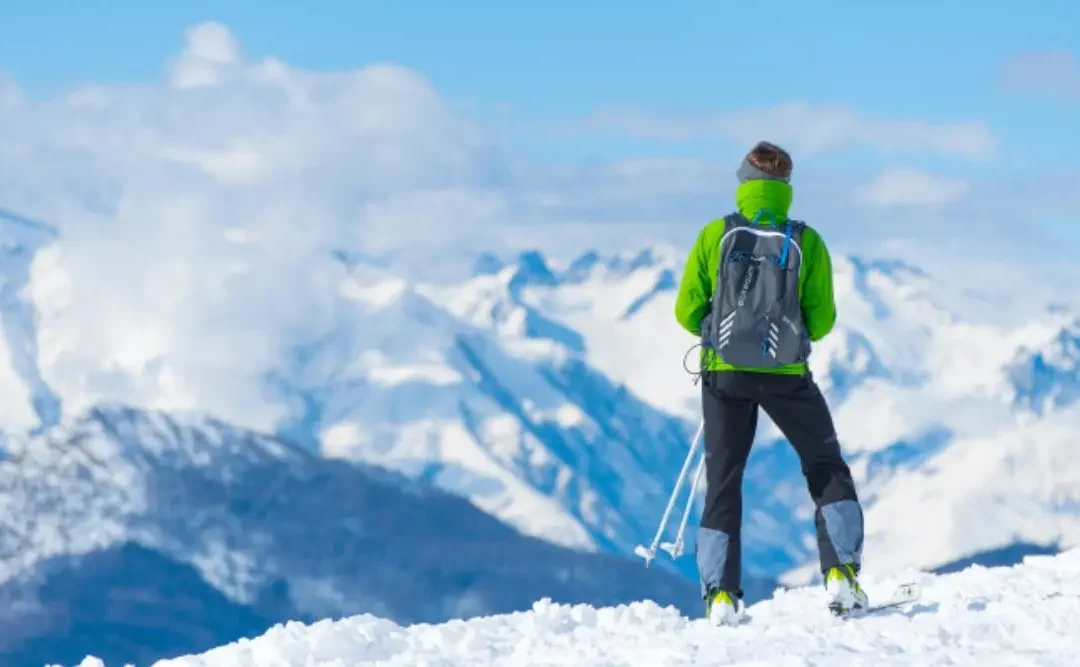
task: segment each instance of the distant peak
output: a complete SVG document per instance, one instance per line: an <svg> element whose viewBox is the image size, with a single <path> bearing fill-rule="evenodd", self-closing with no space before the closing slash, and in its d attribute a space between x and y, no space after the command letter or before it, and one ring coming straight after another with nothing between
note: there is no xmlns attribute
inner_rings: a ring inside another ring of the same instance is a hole
<svg viewBox="0 0 1080 667"><path fill-rule="evenodd" d="M477 257L473 267L472 275L476 276L487 275L493 275L498 273L505 268L505 263L497 256L491 252L484 252Z"/></svg>
<svg viewBox="0 0 1080 667"><path fill-rule="evenodd" d="M620 318L624 320L630 318L640 310L655 297L664 292L677 289L678 285L674 272L670 269L664 269L659 276L651 289L633 302L627 309Z"/></svg>
<svg viewBox="0 0 1080 667"><path fill-rule="evenodd" d="M0 238L15 236L23 244L25 238L30 237L32 245L44 245L60 237L59 229L52 225L25 217L6 208L0 207Z"/></svg>
<svg viewBox="0 0 1080 667"><path fill-rule="evenodd" d="M595 249L588 249L573 260L571 262L568 268L570 272L590 269L602 261L600 253Z"/></svg>
<svg viewBox="0 0 1080 667"><path fill-rule="evenodd" d="M613 270L627 272L631 272L642 268L646 268L657 265L658 260L655 251L650 248L645 248L639 251L619 253L606 261L606 265Z"/></svg>
<svg viewBox="0 0 1080 667"><path fill-rule="evenodd" d="M558 284L558 279L551 270L546 259L542 253L537 250L530 250L521 253L517 259L517 268L511 281L511 288L518 288L526 284L552 286Z"/></svg>
<svg viewBox="0 0 1080 667"><path fill-rule="evenodd" d="M531 271L541 272L551 274L546 257L538 250L534 249L520 253L518 257L518 265Z"/></svg>
<svg viewBox="0 0 1080 667"><path fill-rule="evenodd" d="M639 250L628 251L606 256L602 256L596 249L589 249L572 261L565 274L566 278L573 281L585 280L599 265L610 271L625 274L629 274L642 269L663 268L668 269L674 262L674 256L664 248L646 247Z"/></svg>
<svg viewBox="0 0 1080 667"><path fill-rule="evenodd" d="M1074 319L1062 326L1053 337L1040 345L1020 348L1005 369L1005 373L1012 386L1014 404L1028 408L1041 415L1048 409L1071 405L1080 399L1080 384L1077 380L1080 367L1080 322Z"/></svg>
<svg viewBox="0 0 1080 667"><path fill-rule="evenodd" d="M375 267L381 269L389 269L389 263L384 259L362 251L342 248L336 248L331 251L331 256L337 261L344 265L347 269L352 270L360 266L364 266Z"/></svg>
<svg viewBox="0 0 1080 667"><path fill-rule="evenodd" d="M655 251L651 248L647 248L640 250L633 258L629 260L627 267L631 271L640 268L644 268L653 266L657 264L659 260Z"/></svg>
<svg viewBox="0 0 1080 667"><path fill-rule="evenodd" d="M1047 307L1047 312L1052 315L1068 315L1072 309L1067 303L1059 302L1052 302Z"/></svg>
<svg viewBox="0 0 1080 667"><path fill-rule="evenodd" d="M866 258L849 254L848 258L856 270L863 273L876 272L893 277L927 277L927 273L920 268L901 259L885 257L879 258Z"/></svg>

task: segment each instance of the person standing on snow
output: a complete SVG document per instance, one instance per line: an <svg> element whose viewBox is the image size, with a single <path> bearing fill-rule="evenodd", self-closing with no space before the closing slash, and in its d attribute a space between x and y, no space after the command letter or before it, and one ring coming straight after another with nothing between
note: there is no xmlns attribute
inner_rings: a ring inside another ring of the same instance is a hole
<svg viewBox="0 0 1080 667"><path fill-rule="evenodd" d="M742 616L741 561L742 477L755 435L760 405L796 450L814 502L819 558L831 609L837 614L868 606L868 599L858 583L864 530L862 509L849 468L842 455L831 412L807 365L811 345L831 332L836 319L830 255L819 234L804 223L787 218L794 191L790 183L792 157L781 148L764 140L753 147L738 167L737 212L707 224L700 233L686 261L675 306L675 317L682 327L702 340L702 403L706 460L707 493L697 539L696 554L707 618L716 625L735 622Z"/></svg>

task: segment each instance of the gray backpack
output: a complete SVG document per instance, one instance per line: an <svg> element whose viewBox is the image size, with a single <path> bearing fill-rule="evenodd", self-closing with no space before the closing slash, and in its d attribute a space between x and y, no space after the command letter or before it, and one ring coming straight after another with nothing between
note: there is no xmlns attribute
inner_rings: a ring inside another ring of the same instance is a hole
<svg viewBox="0 0 1080 667"><path fill-rule="evenodd" d="M752 221L737 213L725 217L725 230L719 245L719 265L716 290L712 300L710 312L701 323L702 346L712 349L724 362L737 366L765 369L808 360L810 352L810 340L804 324L798 293L799 278L802 261L801 239L805 223L789 220L769 226L756 224L762 213Z"/></svg>

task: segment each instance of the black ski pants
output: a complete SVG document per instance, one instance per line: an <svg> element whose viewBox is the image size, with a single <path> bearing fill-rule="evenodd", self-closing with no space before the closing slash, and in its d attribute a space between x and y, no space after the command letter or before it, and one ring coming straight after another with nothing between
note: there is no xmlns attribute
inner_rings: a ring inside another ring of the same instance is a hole
<svg viewBox="0 0 1080 667"><path fill-rule="evenodd" d="M843 457L831 414L825 399L811 375L784 375L736 371L707 371L702 374L702 398L707 489L696 549L703 595L716 588L741 595L741 560L742 480L755 435L760 406L764 410L795 449L815 505L815 525L822 573L843 562L860 568L863 533L863 515L850 471Z"/></svg>

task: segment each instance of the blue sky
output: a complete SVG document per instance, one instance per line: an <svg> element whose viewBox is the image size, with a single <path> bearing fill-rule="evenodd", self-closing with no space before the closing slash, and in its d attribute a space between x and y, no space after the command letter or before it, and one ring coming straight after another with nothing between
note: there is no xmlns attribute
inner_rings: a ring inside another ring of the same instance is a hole
<svg viewBox="0 0 1080 667"><path fill-rule="evenodd" d="M82 84L162 83L187 42L186 31L205 21L221 22L236 38L248 63L273 55L294 68L347 71L378 63L394 63L416 70L457 112L484 122L490 132L536 163L587 169L639 158L688 159L711 163L713 171L693 172L702 178L729 174L753 138L770 138L794 149L798 177L831 201L809 208L812 214L834 216L839 208L830 181L859 192L874 214L910 205L936 209L947 203L994 215L999 229L1011 226L1018 212L1054 215L1053 237L1080 245L1080 225L1060 226L1080 204L1080 136L1074 119L1080 109L1080 2L1053 0L1018 7L1011 3L860 2L841 0L827 3L627 2L310 2L258 1L155 3L115 0L66 4L63 12L35 3L7 1L0 27L0 68L30 100L45 101ZM614 197L587 197L563 211L616 220L646 209L657 217L697 221L716 212L717 198L709 187L679 195L681 172L669 170L668 197L631 200L631 193L601 211ZM581 178L544 175L569 193ZM908 225L912 209L905 208L892 221ZM1049 154L1057 170L1047 176L1044 165ZM628 178L623 188L640 188Z"/></svg>
<svg viewBox="0 0 1080 667"><path fill-rule="evenodd" d="M1080 2L1060 0L1026 4L1021 12L1011 3L869 3L844 0L827 3L779 1L768 3L567 1L544 3L466 2L259 2L255 1L159 3L114 0L68 4L62 13L33 2L5 3L0 66L31 94L45 95L83 81L124 82L157 79L166 59L181 48L184 28L205 20L221 20L237 35L250 58L271 54L300 67L346 69L374 61L393 61L419 70L451 99L486 110L505 109L517 123L577 115L610 105L631 105L659 111L689 111L762 106L793 99L854 106L863 114L942 121L985 120L999 138L1011 166L1031 164L1039 148L1060 150L1063 141L1073 150L1072 165L1080 164L1080 132L1067 132L1076 104L1040 95L1031 99L1002 89L997 78L1009 57L1029 50L1080 49ZM678 145L576 139L577 153L586 158L621 152L703 154L711 149L693 141ZM520 130L518 140L529 143L531 134ZM576 152L563 145L561 154Z"/></svg>

